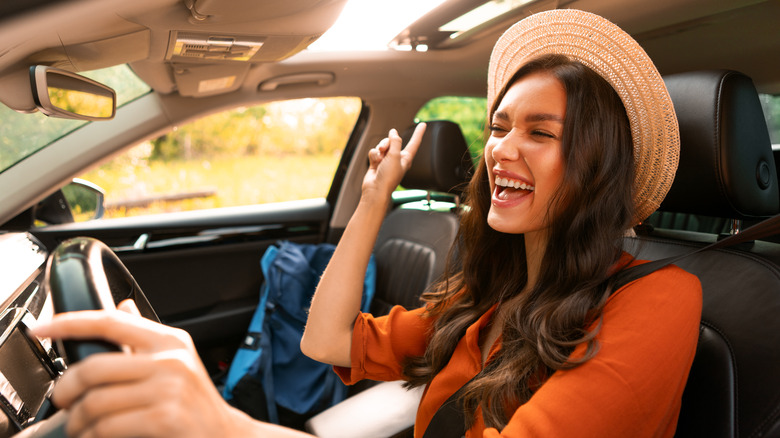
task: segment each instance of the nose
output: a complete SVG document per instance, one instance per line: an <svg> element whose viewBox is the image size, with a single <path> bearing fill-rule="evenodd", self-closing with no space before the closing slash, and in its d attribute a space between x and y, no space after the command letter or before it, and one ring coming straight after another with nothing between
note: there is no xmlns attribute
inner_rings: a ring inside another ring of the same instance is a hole
<svg viewBox="0 0 780 438"><path fill-rule="evenodd" d="M492 157L495 162L505 162L518 160L520 157L520 148L515 138L510 134L499 139L492 148L490 152Z"/></svg>

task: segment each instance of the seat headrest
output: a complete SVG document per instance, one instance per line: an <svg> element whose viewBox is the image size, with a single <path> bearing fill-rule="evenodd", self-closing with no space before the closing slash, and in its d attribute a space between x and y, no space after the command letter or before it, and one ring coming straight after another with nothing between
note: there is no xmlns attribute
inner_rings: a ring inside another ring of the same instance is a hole
<svg viewBox="0 0 780 438"><path fill-rule="evenodd" d="M427 126L420 146L411 167L406 173L400 184L405 188L442 192L457 193L462 191L472 174L473 166L466 141L458 124L448 121L439 120L426 122ZM401 134L405 145L408 141L414 129L414 125Z"/></svg>
<svg viewBox="0 0 780 438"><path fill-rule="evenodd" d="M666 76L664 80L671 96L680 125L680 161L674 183L658 210L735 219L746 219L774 215L780 208L777 174L767 127L757 92L750 78L738 72L724 70L691 72Z"/></svg>

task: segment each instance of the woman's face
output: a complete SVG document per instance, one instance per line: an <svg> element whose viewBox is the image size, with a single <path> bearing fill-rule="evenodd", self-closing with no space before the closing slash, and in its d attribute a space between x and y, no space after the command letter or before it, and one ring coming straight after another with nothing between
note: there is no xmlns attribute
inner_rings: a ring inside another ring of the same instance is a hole
<svg viewBox="0 0 780 438"><path fill-rule="evenodd" d="M534 232L543 231L549 226L546 220L553 196L560 186L564 172L564 164L561 139L566 108L566 93L560 81L549 72L536 72L523 77L511 85L492 117L490 129L491 133L484 150L492 198L487 220L490 227L500 232L517 234L524 233L527 240Z"/></svg>

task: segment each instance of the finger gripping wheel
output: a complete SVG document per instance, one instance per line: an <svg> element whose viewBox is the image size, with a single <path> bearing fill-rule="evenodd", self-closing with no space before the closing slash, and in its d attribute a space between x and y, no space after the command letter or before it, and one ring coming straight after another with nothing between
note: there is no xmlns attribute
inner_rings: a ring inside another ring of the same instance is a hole
<svg viewBox="0 0 780 438"><path fill-rule="evenodd" d="M128 298L133 298L144 316L159 322L159 320L132 276L116 255L104 244L96 239L81 237L62 242L52 254L46 267L46 277L55 313L85 310L115 309L116 303ZM65 340L61 342L65 358L68 363L73 363L95 353L102 352L119 351L118 347L110 343L97 340Z"/></svg>

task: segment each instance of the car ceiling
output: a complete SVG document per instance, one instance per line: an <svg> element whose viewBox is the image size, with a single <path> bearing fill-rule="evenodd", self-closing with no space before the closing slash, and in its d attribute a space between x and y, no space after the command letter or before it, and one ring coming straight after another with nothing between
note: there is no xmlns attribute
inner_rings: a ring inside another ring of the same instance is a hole
<svg viewBox="0 0 780 438"><path fill-rule="evenodd" d="M258 99L309 94L334 95L359 95L365 99L390 95L426 97L441 94L483 94L487 61L492 45L504 29L523 16L539 10L561 7L583 9L606 16L632 34L653 58L663 74L700 69L723 68L739 70L752 77L761 91L780 94L780 32L777 28L780 0L536 0L517 12L440 45L433 45L427 53L390 51L350 53L317 53L303 50L334 23L347 0L136 0L132 2L111 0L58 1L44 10L16 14L0 23L0 100L16 110L27 111L34 109L27 84L27 66L34 64L51 65L80 72L127 62L156 92L173 97L203 97L234 92ZM450 0L413 25L404 34L408 39L428 36L459 13L483 2L471 0ZM234 38L239 52L259 42L263 45L244 62L210 56L225 50L224 38ZM198 54L198 39L216 41L206 59L185 55ZM176 55L177 40L188 42L193 52Z"/></svg>
<svg viewBox="0 0 780 438"><path fill-rule="evenodd" d="M76 72L126 63L156 92L120 110L115 120L91 124L59 141L44 154L37 154L0 174L3 184L12 184L19 190L0 192L0 222L10 219L97 161L103 160L122 148L160 134L181 123L222 109L280 99L327 96L359 96L369 106L371 115L356 154L379 141L391 127L407 127L419 107L433 97L445 95L484 96L488 58L495 41L506 28L526 14L549 8L579 8L605 16L636 37L664 74L703 69L724 68L742 71L752 77L760 91L780 94L780 38L776 18L780 16L780 0L533 0L517 13L504 16L454 39L448 37L425 52L391 50L370 52L319 52L302 50L334 23L346 0L34 0L39 8L0 9L0 101L18 111L33 111L28 70L32 64L56 65ZM171 54L173 32L227 35L240 39L260 38L265 44L250 61L172 59ZM417 39L430 35L465 9L481 4L482 0L449 0L400 34L399 38ZM343 227L357 202L359 191L342 190L330 224ZM343 186L359 187L364 170L359 159L351 163ZM201 87L200 82L229 77L237 77L224 89ZM35 172L39 167L52 170L42 175Z"/></svg>

